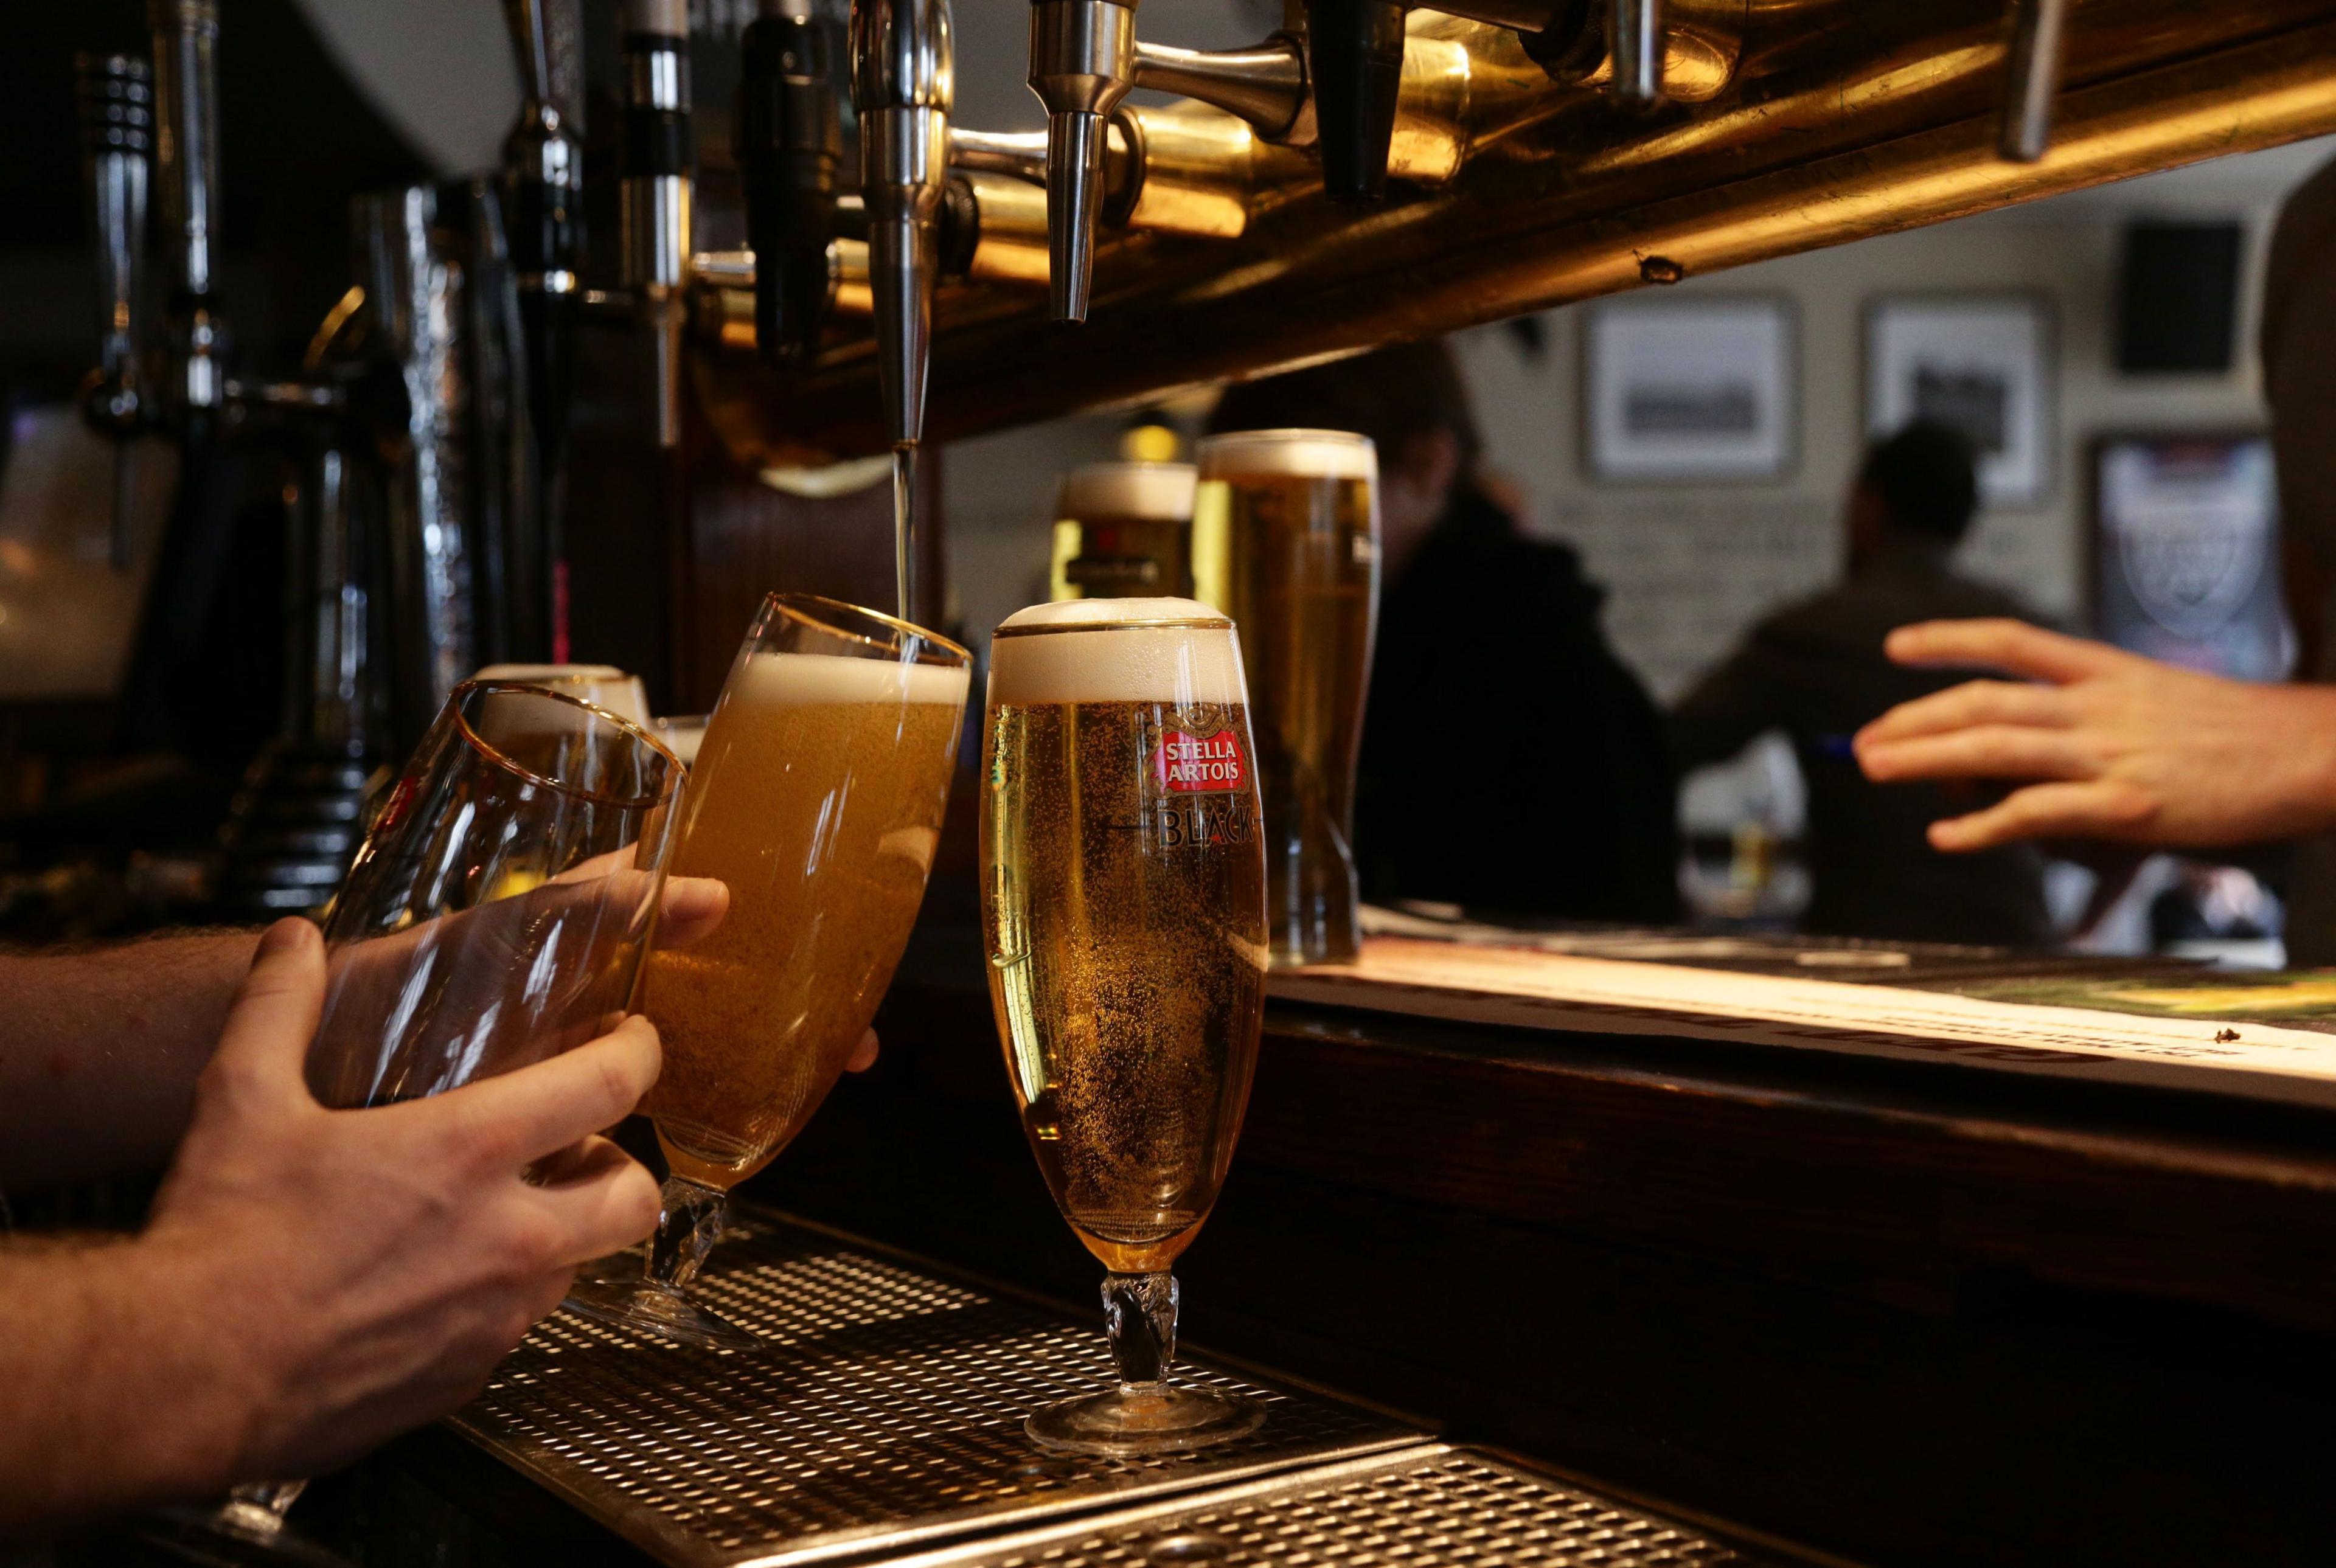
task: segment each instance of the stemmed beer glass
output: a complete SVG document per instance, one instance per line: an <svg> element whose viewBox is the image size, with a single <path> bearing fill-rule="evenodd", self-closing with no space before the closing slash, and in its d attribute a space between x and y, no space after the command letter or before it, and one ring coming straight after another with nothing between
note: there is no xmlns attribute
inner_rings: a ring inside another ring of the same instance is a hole
<svg viewBox="0 0 2336 1568"><path fill-rule="evenodd" d="M771 594L750 629L698 747L683 803L674 874L717 878L729 886L730 906L718 930L685 950L654 953L645 974L642 1008L658 1029L665 1051L662 1075L645 1104L670 1167L660 1224L639 1277L579 1280L566 1305L575 1313L704 1348L754 1350L762 1341L691 1297L686 1289L724 1227L728 1190L771 1161L819 1108L870 1023L904 948L923 892L945 812L968 684L968 654L953 642L897 618L821 598Z"/></svg>
<svg viewBox="0 0 2336 1568"><path fill-rule="evenodd" d="M1231 1160L1258 1053L1267 961L1266 872L1243 666L1232 622L1191 599L1070 600L1014 614L996 631L989 679L980 852L984 928L994 1008L1021 1121L1047 1185L1073 1231L1108 1271L1102 1294L1119 1386L1035 1413L1025 1428L1041 1447L1084 1454L1134 1455L1186 1450L1254 1431L1263 1408L1222 1391L1170 1386L1179 1296L1170 1268L1206 1220Z"/></svg>
<svg viewBox="0 0 2336 1568"><path fill-rule="evenodd" d="M327 1108L352 1109L419 1097L541 1060L606 1032L627 1012L662 894L682 768L669 751L632 723L570 695L518 683L480 679L456 688L387 797L324 922L328 989L307 1059L309 1087ZM239 1486L209 1526L245 1538L274 1536L305 1483L292 1480Z"/></svg>

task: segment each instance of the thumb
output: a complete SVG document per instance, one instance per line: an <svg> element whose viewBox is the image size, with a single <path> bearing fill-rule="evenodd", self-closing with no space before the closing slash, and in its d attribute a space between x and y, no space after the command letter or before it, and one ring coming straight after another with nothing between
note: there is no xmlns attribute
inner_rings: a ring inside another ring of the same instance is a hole
<svg viewBox="0 0 2336 1568"><path fill-rule="evenodd" d="M290 1091L305 1096L305 1058L318 1025L324 1003L326 969L322 937L311 921L289 917L274 924L263 934L248 973L230 1008L206 1078L233 1096L276 1098Z"/></svg>

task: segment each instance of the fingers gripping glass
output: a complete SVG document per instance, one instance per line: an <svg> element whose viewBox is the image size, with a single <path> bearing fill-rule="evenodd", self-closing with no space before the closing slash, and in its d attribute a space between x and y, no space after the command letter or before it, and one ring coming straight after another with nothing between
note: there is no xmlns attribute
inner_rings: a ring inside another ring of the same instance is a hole
<svg viewBox="0 0 2336 1568"><path fill-rule="evenodd" d="M988 693L981 862L983 915L993 1002L1014 1094L1035 1157L1065 1219L1108 1272L1102 1292L1119 1387L1036 1412L1026 1429L1042 1447L1085 1454L1139 1455L1185 1450L1247 1434L1264 1420L1261 1407L1225 1394L1170 1384L1180 1292L1169 1269L1205 1222L1231 1161L1258 1050L1267 959L1266 872L1246 688L1237 636L1226 618L1189 599L1114 599L1040 606L1010 618L996 634Z"/></svg>
<svg viewBox="0 0 2336 1568"><path fill-rule="evenodd" d="M329 974L321 1021L307 1058L309 1086L325 1106L347 1110L421 1097L544 1059L606 1032L627 1012L659 908L682 768L668 750L630 722L569 695L516 683L477 680L456 688L387 797L324 922ZM272 1534L303 1484L284 1481L240 1487L217 1522L242 1537Z"/></svg>
<svg viewBox="0 0 2336 1568"><path fill-rule="evenodd" d="M727 914L708 937L652 955L645 973L641 1008L660 1031L665 1066L645 1105L670 1166L662 1219L639 1276L580 1281L567 1303L571 1311L702 1347L751 1350L761 1342L696 1300L687 1287L724 1227L727 1190L774 1159L819 1108L867 1028L907 942L938 842L963 720L970 658L957 644L891 617L811 596L771 595L750 629L705 731L683 799L674 874L721 880L730 891Z"/></svg>

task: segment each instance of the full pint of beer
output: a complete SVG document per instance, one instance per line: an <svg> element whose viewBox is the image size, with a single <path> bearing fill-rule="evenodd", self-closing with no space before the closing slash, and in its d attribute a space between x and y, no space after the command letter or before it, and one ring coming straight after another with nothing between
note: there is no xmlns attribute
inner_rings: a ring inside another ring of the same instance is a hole
<svg viewBox="0 0 2336 1568"><path fill-rule="evenodd" d="M1127 599L1041 605L1007 618L993 642L982 824L983 906L994 1007L1023 1126L1056 1203L1085 1245L1114 1274L1164 1271L1199 1232L1229 1166L1247 1100L1260 1027L1266 957L1263 864L1248 704L1235 631L1224 617L1190 599Z"/></svg>
<svg viewBox="0 0 2336 1568"><path fill-rule="evenodd" d="M686 789L673 874L719 879L730 888L729 910L715 932L691 947L651 955L642 1008L662 1036L665 1066L646 1105L675 1174L724 1191L760 1168L798 1132L832 1087L881 1001L918 910L941 823L968 682L965 667L754 649L744 654L703 736Z"/></svg>
<svg viewBox="0 0 2336 1568"><path fill-rule="evenodd" d="M1379 571L1377 458L1369 439L1343 432L1285 430L1220 434L1199 443L1194 562L1201 592L1236 622L1246 658L1258 740L1259 786L1265 805L1271 952L1276 964L1350 960L1358 952L1357 873L1352 846L1356 770L1369 676Z"/></svg>
<svg viewBox="0 0 2336 1568"><path fill-rule="evenodd" d="M1191 594L1190 537L1196 475L1191 464L1118 461L1083 466L1066 474L1058 497L1050 598L1056 600Z"/></svg>

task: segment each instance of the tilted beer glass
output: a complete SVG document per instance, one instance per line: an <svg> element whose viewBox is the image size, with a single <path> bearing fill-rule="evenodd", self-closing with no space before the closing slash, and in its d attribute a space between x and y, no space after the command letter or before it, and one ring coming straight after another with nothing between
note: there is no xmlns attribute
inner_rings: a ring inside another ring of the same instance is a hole
<svg viewBox="0 0 2336 1568"><path fill-rule="evenodd" d="M1259 785L1265 805L1272 959L1277 964L1351 960L1359 951L1358 879L1352 842L1357 765L1369 676L1379 573L1377 453L1370 439L1337 431L1277 430L1221 433L1198 443L1193 567L1200 596L1232 617L1246 651L1258 741Z"/></svg>
<svg viewBox="0 0 2336 1568"><path fill-rule="evenodd" d="M712 934L686 948L653 953L644 979L642 1009L657 1027L665 1049L662 1074L645 1104L669 1165L663 1214L640 1278L579 1281L569 1310L704 1347L751 1349L761 1342L691 1297L686 1290L724 1225L725 1193L772 1160L819 1108L870 1023L905 946L925 887L948 799L969 679L968 653L954 643L886 615L808 596L770 595L748 634L700 743L684 794L674 874L718 879L729 888L728 911Z"/></svg>
<svg viewBox="0 0 2336 1568"><path fill-rule="evenodd" d="M1253 1431L1262 1408L1219 1390L1171 1387L1178 1296L1170 1268L1206 1220L1232 1158L1258 1050L1266 964L1265 873L1241 648L1231 622L1193 600L1129 599L1059 602L1019 611L997 630L989 677L981 855L983 915L992 998L1013 1090L1034 1154L1064 1217L1109 1272L1102 1292L1120 1387L1037 1412L1026 1428L1042 1446L1085 1454L1141 1454L1187 1449Z"/></svg>
<svg viewBox="0 0 2336 1568"><path fill-rule="evenodd" d="M682 766L667 749L629 721L572 695L521 683L479 679L456 687L386 797L324 920L328 979L319 1023L307 1055L307 1079L320 1104L337 1110L382 1105L438 1093L541 1060L608 1031L626 1012L658 910ZM272 1539L305 1482L248 1484L200 1526L243 1538Z"/></svg>

